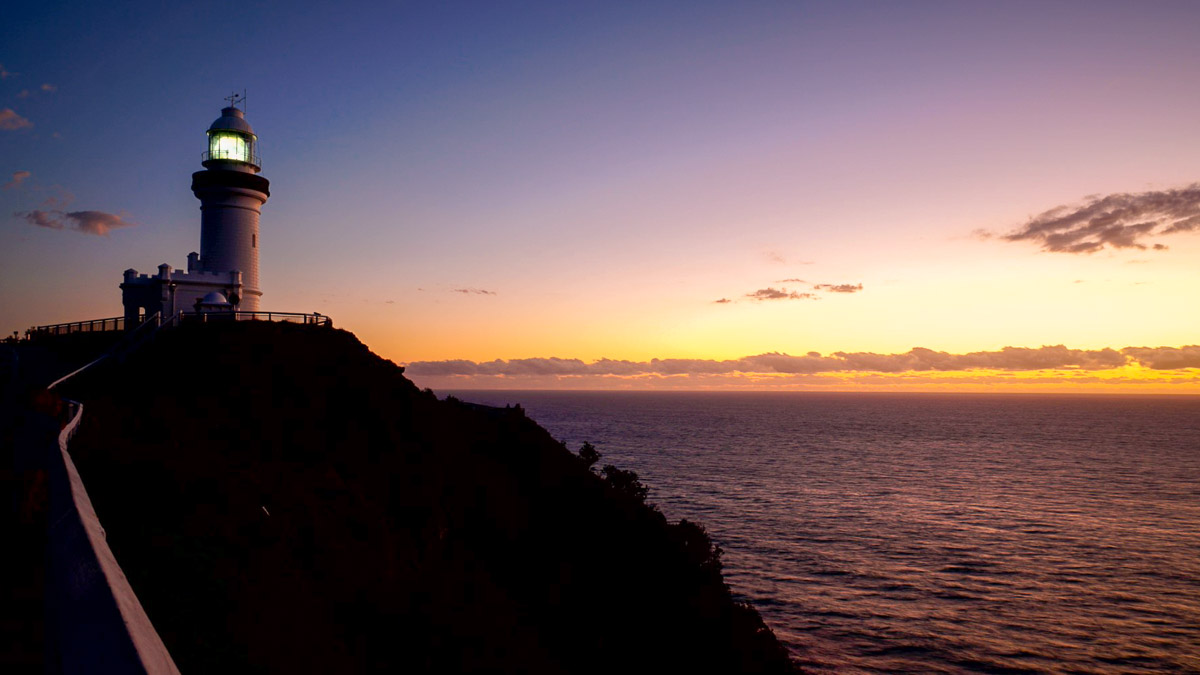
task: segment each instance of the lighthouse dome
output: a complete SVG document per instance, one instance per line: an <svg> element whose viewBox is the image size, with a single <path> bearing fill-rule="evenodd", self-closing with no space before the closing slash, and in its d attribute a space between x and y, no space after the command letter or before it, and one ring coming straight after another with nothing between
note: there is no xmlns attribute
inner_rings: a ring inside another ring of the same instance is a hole
<svg viewBox="0 0 1200 675"><path fill-rule="evenodd" d="M201 301L201 304L206 305L219 305L228 304L228 301L224 294L217 291L213 291L206 294Z"/></svg>
<svg viewBox="0 0 1200 675"><path fill-rule="evenodd" d="M236 131L253 136L254 132L249 123L245 120L243 111L235 107L227 107L222 109L221 116L212 123L209 128L209 132L228 130Z"/></svg>

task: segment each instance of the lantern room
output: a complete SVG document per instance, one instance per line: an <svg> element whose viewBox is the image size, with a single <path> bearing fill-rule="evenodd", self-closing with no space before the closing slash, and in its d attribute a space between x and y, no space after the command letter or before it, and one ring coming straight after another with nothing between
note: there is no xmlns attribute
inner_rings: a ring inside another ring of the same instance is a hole
<svg viewBox="0 0 1200 675"><path fill-rule="evenodd" d="M222 109L222 115L211 124L207 132L209 140L209 147L203 158L203 165L208 168L220 168L259 173L261 165L256 146L257 139L250 125L246 121L242 110L232 106Z"/></svg>

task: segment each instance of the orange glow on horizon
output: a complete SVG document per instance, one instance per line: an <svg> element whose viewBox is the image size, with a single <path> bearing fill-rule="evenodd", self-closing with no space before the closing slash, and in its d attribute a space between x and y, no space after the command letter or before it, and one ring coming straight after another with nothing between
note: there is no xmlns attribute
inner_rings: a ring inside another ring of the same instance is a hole
<svg viewBox="0 0 1200 675"><path fill-rule="evenodd" d="M1200 395L1200 368L1187 368L1169 371L1155 370L1136 365L1099 371L1063 370L1020 371L978 370L932 373L928 371L895 373L869 372L847 372L798 375L771 373L740 373L724 375L671 375L649 374L630 376L611 375L583 376L408 376L419 386L440 390L473 389L683 391L902 392L1106 394Z"/></svg>

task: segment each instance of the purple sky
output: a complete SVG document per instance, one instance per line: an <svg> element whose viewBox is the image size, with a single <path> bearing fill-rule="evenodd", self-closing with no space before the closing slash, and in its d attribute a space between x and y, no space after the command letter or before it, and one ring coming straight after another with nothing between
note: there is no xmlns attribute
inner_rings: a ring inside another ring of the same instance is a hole
<svg viewBox="0 0 1200 675"><path fill-rule="evenodd" d="M541 358L734 359L771 352L905 352L916 347L960 353L1061 344L1080 349L1190 345L1200 329L1197 231L1183 224L1200 199L1185 189L1197 180L1200 50L1196 3L397 3L381 11L375 4L205 3L32 3L4 9L0 23L0 244L0 329L118 315L120 271L182 264L199 240L199 206L187 187L224 96L244 86L272 190L262 221L263 307L329 313L384 355L399 362Z"/></svg>

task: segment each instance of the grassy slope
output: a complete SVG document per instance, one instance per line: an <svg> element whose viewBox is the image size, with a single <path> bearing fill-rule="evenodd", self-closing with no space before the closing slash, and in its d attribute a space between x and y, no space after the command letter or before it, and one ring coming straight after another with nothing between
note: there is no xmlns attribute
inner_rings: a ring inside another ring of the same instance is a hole
<svg viewBox="0 0 1200 675"><path fill-rule="evenodd" d="M720 574L719 558L700 527L670 523L640 500L625 474L605 481L518 410L481 410L418 391L395 365L376 356L347 332L279 324L190 326L166 334L126 364L97 371L67 390L85 403L85 419L71 449L119 560L183 672L507 671L512 672L791 672L785 652L754 610L733 602Z"/></svg>

